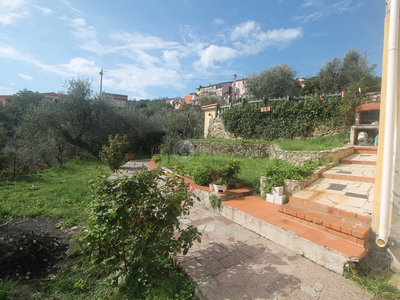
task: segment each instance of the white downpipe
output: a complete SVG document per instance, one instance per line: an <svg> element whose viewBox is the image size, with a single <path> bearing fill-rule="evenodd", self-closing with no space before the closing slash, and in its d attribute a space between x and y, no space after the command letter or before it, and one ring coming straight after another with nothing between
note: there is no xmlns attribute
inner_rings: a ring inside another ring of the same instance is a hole
<svg viewBox="0 0 400 300"><path fill-rule="evenodd" d="M399 19L399 0L391 0L390 5L389 37L388 42L387 78L386 93L386 101L385 122L383 154L383 160L381 190L380 220L378 237L376 239L376 244L381 247L385 247L388 240L390 224L391 198L392 192L393 170L394 142L395 138L394 134L395 130L395 114L397 94L397 67L398 45Z"/></svg>

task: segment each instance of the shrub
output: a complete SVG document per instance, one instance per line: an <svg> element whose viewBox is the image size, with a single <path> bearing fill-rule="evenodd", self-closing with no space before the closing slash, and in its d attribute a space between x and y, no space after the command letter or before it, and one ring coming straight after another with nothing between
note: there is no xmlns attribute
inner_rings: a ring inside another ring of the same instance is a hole
<svg viewBox="0 0 400 300"><path fill-rule="evenodd" d="M103 145L102 149L100 153L100 156L103 161L108 164L110 168L113 172L117 171L122 164L123 164L125 152L128 146L127 140L127 136L125 135L122 136L118 134L114 136L110 135L108 138L108 145Z"/></svg>
<svg viewBox="0 0 400 300"><path fill-rule="evenodd" d="M284 179L299 180L312 174L315 168L320 165L324 164L323 160L310 161L306 161L303 166L296 166L289 163L283 160L278 159L274 159L270 165L266 169L264 175L270 179L266 182L265 189L265 193L270 193L273 187L284 186Z"/></svg>
<svg viewBox="0 0 400 300"><path fill-rule="evenodd" d="M104 264L110 271L117 271L116 275L127 279L133 276L139 282L144 285L148 284L148 274L158 272L160 266L164 264L171 254L175 254L181 251L186 254L195 240L200 241L200 234L196 227L190 226L184 228L180 227L179 216L188 215L190 208L193 204L192 195L183 180L167 177L159 170L137 172L131 177L109 181L106 177L100 177L90 183L92 192L90 208L89 225L82 230L82 243L84 250L84 257L99 264Z"/></svg>
<svg viewBox="0 0 400 300"><path fill-rule="evenodd" d="M204 186L204 185L208 185L212 180L210 176L210 175L213 170L214 169L210 166L207 165L205 166L198 167L194 170L193 175L193 179L196 184Z"/></svg>

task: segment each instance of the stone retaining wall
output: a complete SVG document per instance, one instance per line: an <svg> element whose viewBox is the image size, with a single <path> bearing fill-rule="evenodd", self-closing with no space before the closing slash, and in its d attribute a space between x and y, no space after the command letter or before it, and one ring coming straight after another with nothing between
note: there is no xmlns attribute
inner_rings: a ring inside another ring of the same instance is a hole
<svg viewBox="0 0 400 300"><path fill-rule="evenodd" d="M300 165L304 163L304 161L321 159L330 163L335 162L354 153L354 148L351 146L333 149L334 150L320 151L289 151L280 149L279 145L275 144L257 144L235 143L206 142L196 141L192 141L195 152L207 154L215 154L246 157L253 158L271 157L281 159L289 162L295 165Z"/></svg>

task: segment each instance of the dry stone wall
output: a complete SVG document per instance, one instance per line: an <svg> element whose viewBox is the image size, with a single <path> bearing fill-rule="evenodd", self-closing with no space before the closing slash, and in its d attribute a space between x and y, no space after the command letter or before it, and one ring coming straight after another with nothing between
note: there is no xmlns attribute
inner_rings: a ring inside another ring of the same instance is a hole
<svg viewBox="0 0 400 300"><path fill-rule="evenodd" d="M296 165L302 165L305 161L321 159L327 162L332 163L338 162L341 159L354 153L354 148L351 146L333 149L334 150L320 151L289 151L280 149L279 145L275 144L257 144L235 143L207 142L191 141L194 146L194 151L200 153L216 155L239 156L253 158L257 158L270 157L284 160Z"/></svg>

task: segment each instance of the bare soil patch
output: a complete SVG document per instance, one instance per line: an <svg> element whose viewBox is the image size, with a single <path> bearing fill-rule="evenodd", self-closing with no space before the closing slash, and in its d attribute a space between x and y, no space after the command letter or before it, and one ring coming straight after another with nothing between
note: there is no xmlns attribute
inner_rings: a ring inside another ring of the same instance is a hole
<svg viewBox="0 0 400 300"><path fill-rule="evenodd" d="M40 281L48 278L58 270L73 257L68 256L67 252L73 232L72 230L64 231L56 228L56 224L61 221L54 218L42 217L38 217L33 219L18 220L8 224L0 228L0 278L11 278L18 279L20 293L27 294L40 290Z"/></svg>

